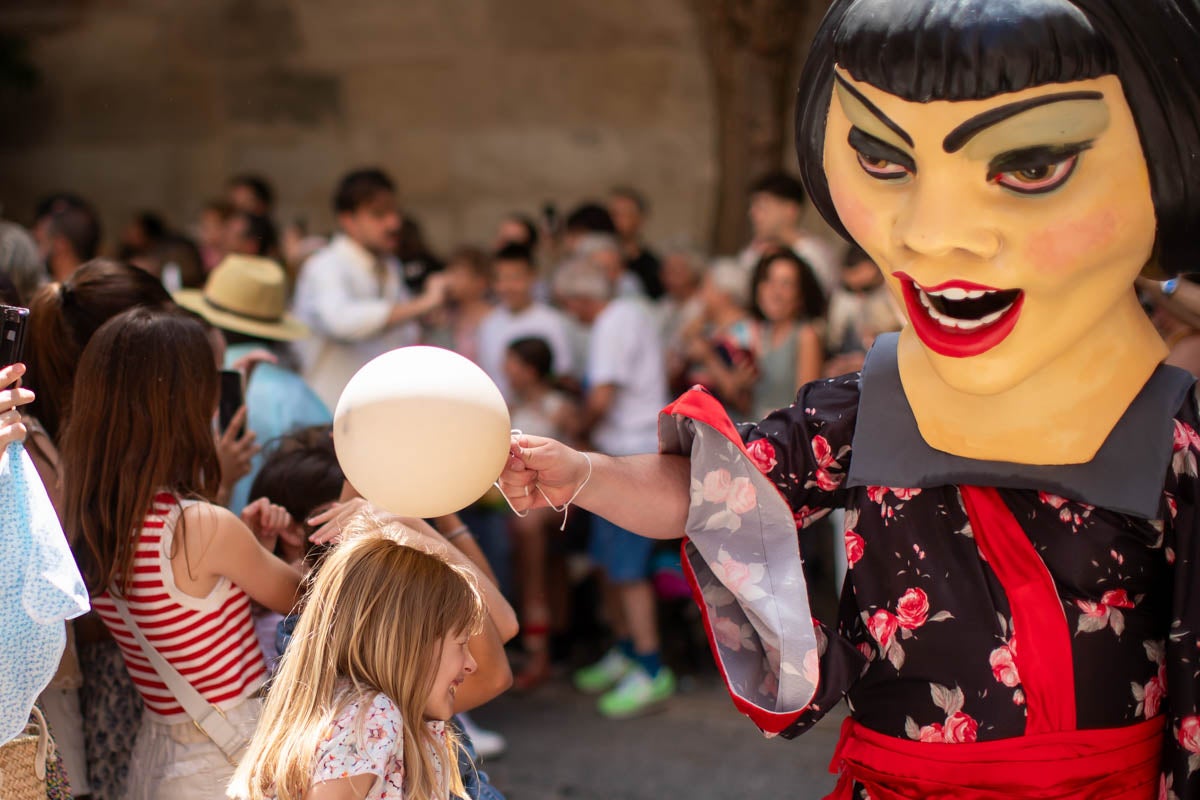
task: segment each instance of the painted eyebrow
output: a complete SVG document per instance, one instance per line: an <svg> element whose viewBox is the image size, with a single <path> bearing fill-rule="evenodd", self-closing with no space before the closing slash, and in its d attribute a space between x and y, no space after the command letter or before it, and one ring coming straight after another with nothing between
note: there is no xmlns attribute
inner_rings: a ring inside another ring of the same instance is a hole
<svg viewBox="0 0 1200 800"><path fill-rule="evenodd" d="M957 127L947 135L943 143L945 153L954 153L959 151L975 136L983 130L1029 110L1043 106L1061 102L1080 100L1103 100L1103 93L1091 91L1082 91L1045 95L1011 103L989 110L969 119Z"/></svg>
<svg viewBox="0 0 1200 800"><path fill-rule="evenodd" d="M834 77L835 81L882 123L911 147L915 146L912 137L902 128L885 114L874 104L861 93L835 72Z"/></svg>

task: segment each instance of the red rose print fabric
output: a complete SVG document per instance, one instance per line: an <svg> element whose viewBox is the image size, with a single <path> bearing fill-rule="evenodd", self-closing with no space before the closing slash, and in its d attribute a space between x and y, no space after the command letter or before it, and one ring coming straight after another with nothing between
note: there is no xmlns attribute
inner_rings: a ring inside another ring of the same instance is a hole
<svg viewBox="0 0 1200 800"><path fill-rule="evenodd" d="M798 529L840 507L846 510L842 540L849 566L837 620L819 620L815 630L826 640L816 665L800 665L799 671L820 673L813 700L780 735L791 738L805 731L844 694L857 724L901 740L959 744L1025 736L1030 710L1022 676L1038 653L1018 647L1011 599L980 549L957 487L845 487L858 408L859 377L851 375L804 386L795 404L756 423L737 426L747 462L779 490ZM1177 413L1171 462L1163 464L1163 493L1159 517L1146 520L1037 490L996 490L1051 577L1069 638L1075 697L1074 727L1079 730L1128 727L1162 715L1166 720L1161 798L1200 798L1200 654L1196 634L1200 627L1198 503L1200 427L1195 398L1191 396ZM748 505L748 493L732 474L707 476L693 487L693 503L736 516ZM771 636L721 622L722 646L744 648ZM754 583L755 569L742 558L745 578L714 562L736 582ZM768 674L774 663L763 653Z"/></svg>

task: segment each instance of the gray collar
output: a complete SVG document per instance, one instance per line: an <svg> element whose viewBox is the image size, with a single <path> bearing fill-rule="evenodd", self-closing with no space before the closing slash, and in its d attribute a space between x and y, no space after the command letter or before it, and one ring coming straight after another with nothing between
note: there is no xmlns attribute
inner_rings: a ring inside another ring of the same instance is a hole
<svg viewBox="0 0 1200 800"><path fill-rule="evenodd" d="M1078 501L1146 519L1159 517L1163 482L1173 451L1174 418L1196 379L1183 369L1160 365L1121 418L1092 461L1076 465L1030 465L965 458L938 451L923 440L901 384L897 359L898 333L879 336L864 365L858 413L847 485L922 488L950 485L975 485L1046 491Z"/></svg>

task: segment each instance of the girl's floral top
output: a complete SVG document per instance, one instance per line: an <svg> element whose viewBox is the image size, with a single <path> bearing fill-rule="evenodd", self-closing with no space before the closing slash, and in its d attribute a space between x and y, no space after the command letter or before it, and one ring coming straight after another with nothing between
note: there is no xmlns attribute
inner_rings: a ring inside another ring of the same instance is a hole
<svg viewBox="0 0 1200 800"><path fill-rule="evenodd" d="M350 702L333 721L318 749L313 784L363 774L371 774L378 778L367 796L367 800L399 800L404 797L404 750L402 717L398 707L385 694L377 693L371 697L364 709L364 701ZM445 737L445 722L427 722L428 727L439 740ZM437 785L445 785L441 762L434 754Z"/></svg>
<svg viewBox="0 0 1200 800"><path fill-rule="evenodd" d="M846 695L855 720L873 730L903 739L949 744L1021 737L1026 731L1027 703L1021 676L1022 658L1036 658L1017 649L1009 597L977 545L959 489L954 484L930 488L846 487L860 397L859 374L809 384L794 404L753 425L738 426L750 467L766 478L761 490L719 459L708 461L699 475L694 451L691 527L721 530L723 539L704 558L711 572L696 576L719 657L730 660L752 650L763 662L765 678L747 691L772 700L788 676L812 691L793 707L805 710L782 735L797 736ZM1073 662L1077 729L1115 728L1166 714L1166 738L1161 798L1200 798L1200 656L1196 633L1200 626L1197 518L1200 424L1193 392L1175 415L1174 455L1164 464L1159 517L1147 520L1031 488L998 490L1051 576L1065 617ZM771 563L741 563L727 552L766 507L767 482L779 490L800 528L838 508L845 508L844 541L848 570L837 620L815 621L815 646L789 663L751 614L748 620L721 607L779 592Z"/></svg>

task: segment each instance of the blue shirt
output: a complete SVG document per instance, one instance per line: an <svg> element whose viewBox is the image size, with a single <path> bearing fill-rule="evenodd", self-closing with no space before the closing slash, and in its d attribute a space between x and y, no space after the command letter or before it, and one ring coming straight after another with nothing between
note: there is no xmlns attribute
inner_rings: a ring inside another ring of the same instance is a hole
<svg viewBox="0 0 1200 800"><path fill-rule="evenodd" d="M247 427L256 434L258 444L263 445L299 428L332 423L332 416L329 410L298 374L277 365L263 362L255 365L251 372L246 391ZM260 452L251 460L251 471L235 485L229 505L230 510L237 514L248 504L250 488L264 460ZM255 350L264 349L260 344L244 343L228 346L225 359L226 368Z"/></svg>

